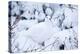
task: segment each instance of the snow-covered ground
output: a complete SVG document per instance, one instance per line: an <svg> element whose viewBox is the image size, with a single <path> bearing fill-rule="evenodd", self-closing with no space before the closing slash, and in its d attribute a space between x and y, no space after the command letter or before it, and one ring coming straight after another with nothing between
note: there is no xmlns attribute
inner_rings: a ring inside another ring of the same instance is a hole
<svg viewBox="0 0 80 54"><path fill-rule="evenodd" d="M78 27L77 29L78 25L78 7L77 5L69 4L62 4L46 3L42 3L32 2L14 1L10 1L9 4L9 23L10 21L9 26L10 31L9 34L10 34L9 37L10 35L9 40L10 40L9 43L9 52L14 53L19 52L23 53L26 52L24 53L31 52L38 52L45 51L60 50L66 50L77 49L78 47Z"/></svg>

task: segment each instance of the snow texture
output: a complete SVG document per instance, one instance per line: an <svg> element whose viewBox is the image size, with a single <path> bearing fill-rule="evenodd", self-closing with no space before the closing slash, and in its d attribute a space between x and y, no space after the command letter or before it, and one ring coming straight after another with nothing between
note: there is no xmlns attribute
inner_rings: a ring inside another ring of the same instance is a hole
<svg viewBox="0 0 80 54"><path fill-rule="evenodd" d="M78 7L77 5L69 4L64 4L48 3L41 3L35 2L19 1L11 1L7 4L9 4L9 8L8 6L9 12L9 16L8 14L9 18L9 52L12 53L20 53L35 52L49 51L62 50L68 50L77 49L78 47Z"/></svg>

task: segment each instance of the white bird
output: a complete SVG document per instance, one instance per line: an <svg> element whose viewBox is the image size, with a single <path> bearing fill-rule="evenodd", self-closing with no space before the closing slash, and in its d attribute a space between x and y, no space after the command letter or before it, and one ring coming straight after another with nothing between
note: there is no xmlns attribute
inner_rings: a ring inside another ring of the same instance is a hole
<svg viewBox="0 0 80 54"><path fill-rule="evenodd" d="M72 27L77 26L78 22L78 16L77 18L78 13L74 8L73 11L69 8L66 7L64 11L65 16L65 20L63 22L62 26L66 26L66 27L70 28L70 26L74 26Z"/></svg>
<svg viewBox="0 0 80 54"><path fill-rule="evenodd" d="M52 12L53 13L52 9L48 8L46 8L46 11L45 11L47 15L51 16Z"/></svg>
<svg viewBox="0 0 80 54"><path fill-rule="evenodd" d="M38 11L35 11L35 18L39 21L43 21L45 18L45 14L42 12L39 13Z"/></svg>

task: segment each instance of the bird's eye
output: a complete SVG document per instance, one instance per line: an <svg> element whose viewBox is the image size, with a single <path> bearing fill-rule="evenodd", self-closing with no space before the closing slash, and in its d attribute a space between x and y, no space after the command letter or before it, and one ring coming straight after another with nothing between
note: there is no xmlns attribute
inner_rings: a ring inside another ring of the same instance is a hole
<svg viewBox="0 0 80 54"><path fill-rule="evenodd" d="M66 25L65 28L65 29L69 29Z"/></svg>
<svg viewBox="0 0 80 54"><path fill-rule="evenodd" d="M23 14L25 12L22 10L20 10L20 14Z"/></svg>
<svg viewBox="0 0 80 54"><path fill-rule="evenodd" d="M22 20L27 20L27 18L25 17L21 17Z"/></svg>

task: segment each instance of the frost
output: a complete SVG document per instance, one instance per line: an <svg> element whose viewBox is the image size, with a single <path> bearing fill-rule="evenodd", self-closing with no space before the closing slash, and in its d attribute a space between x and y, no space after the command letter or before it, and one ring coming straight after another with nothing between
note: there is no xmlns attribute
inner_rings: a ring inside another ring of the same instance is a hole
<svg viewBox="0 0 80 54"><path fill-rule="evenodd" d="M35 52L49 51L58 50L66 50L77 49L78 47L78 7L77 5L67 4L63 4L47 3L31 2L18 1L12 2L14 1L10 1L9 5L11 4L9 11L9 16L10 14L9 19L9 46L10 46L9 48L9 52L14 53L20 53Z"/></svg>

